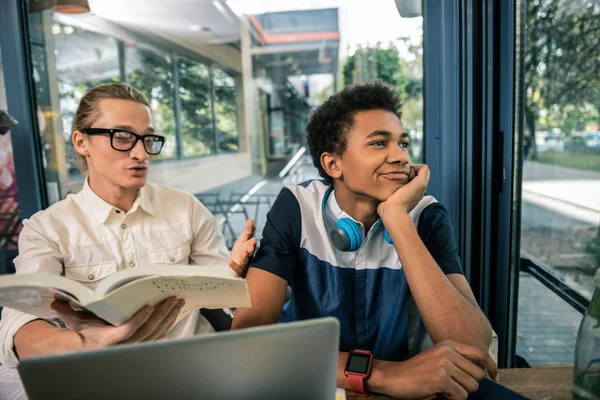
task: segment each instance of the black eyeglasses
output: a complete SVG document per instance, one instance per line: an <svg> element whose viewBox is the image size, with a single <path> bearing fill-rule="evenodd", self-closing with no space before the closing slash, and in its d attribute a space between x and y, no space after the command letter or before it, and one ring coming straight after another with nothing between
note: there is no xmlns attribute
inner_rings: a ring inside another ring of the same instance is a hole
<svg viewBox="0 0 600 400"><path fill-rule="evenodd" d="M109 134L112 148L118 151L126 152L132 150L139 140L142 141L145 151L151 155L158 155L162 149L166 138L163 136L152 134L140 135L121 129L89 128L80 130L82 132L91 135L96 135Z"/></svg>

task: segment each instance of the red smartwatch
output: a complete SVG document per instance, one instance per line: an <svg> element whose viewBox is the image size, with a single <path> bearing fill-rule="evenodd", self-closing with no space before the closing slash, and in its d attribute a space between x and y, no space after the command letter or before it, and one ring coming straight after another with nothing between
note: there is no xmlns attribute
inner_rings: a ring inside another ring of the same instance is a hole
<svg viewBox="0 0 600 400"><path fill-rule="evenodd" d="M373 357L370 351L360 350L354 350L349 353L348 356L344 372L345 376L348 377L349 386L351 390L362 396L366 396L365 383L366 378L368 378L371 372L372 362Z"/></svg>

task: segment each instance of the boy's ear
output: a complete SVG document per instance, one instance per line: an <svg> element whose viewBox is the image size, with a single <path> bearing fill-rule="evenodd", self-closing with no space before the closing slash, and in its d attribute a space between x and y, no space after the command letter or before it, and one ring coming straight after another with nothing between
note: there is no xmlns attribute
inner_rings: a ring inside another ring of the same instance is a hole
<svg viewBox="0 0 600 400"><path fill-rule="evenodd" d="M340 157L331 153L325 152L321 154L320 161L321 165L324 170L330 177L334 179L338 179L342 176L341 161Z"/></svg>

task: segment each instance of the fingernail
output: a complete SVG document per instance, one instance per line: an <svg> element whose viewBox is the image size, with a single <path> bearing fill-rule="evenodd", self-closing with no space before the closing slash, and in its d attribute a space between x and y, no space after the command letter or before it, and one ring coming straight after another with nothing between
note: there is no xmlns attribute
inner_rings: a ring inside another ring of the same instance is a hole
<svg viewBox="0 0 600 400"><path fill-rule="evenodd" d="M168 300L168 305L172 306L175 305L178 300L177 298L173 297Z"/></svg>
<svg viewBox="0 0 600 400"><path fill-rule="evenodd" d="M155 308L149 305L146 305L143 310L144 314L151 314L153 311L154 309Z"/></svg>
<svg viewBox="0 0 600 400"><path fill-rule="evenodd" d="M185 300L181 299L180 301L179 299L178 305L181 309L185 304Z"/></svg>

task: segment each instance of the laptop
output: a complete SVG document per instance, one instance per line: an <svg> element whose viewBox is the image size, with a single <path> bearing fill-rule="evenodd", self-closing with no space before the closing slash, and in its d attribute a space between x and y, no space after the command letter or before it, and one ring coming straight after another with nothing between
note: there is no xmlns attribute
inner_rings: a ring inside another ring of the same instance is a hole
<svg viewBox="0 0 600 400"><path fill-rule="evenodd" d="M229 399L300 399L335 400L339 342L339 322L333 318L317 319L186 338L111 347L102 349L23 359L18 369L29 400L46 399Z"/></svg>

